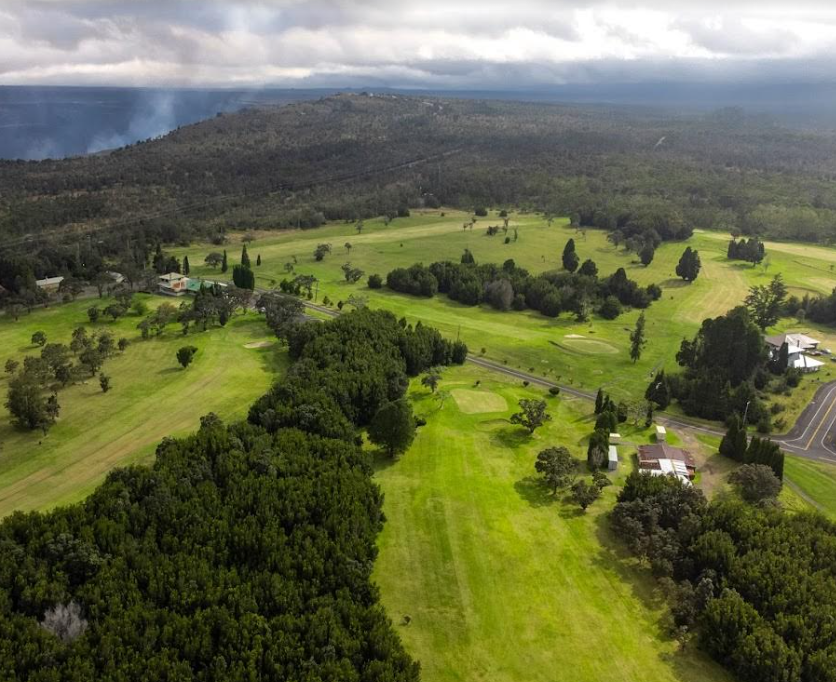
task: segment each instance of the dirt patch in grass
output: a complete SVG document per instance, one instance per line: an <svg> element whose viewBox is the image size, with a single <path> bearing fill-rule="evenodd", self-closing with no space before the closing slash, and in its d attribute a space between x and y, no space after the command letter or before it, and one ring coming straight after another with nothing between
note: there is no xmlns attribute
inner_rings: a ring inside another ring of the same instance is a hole
<svg viewBox="0 0 836 682"><path fill-rule="evenodd" d="M274 345L274 341L264 340L266 341L256 341L245 344L244 347L248 349L256 349L269 347Z"/></svg>

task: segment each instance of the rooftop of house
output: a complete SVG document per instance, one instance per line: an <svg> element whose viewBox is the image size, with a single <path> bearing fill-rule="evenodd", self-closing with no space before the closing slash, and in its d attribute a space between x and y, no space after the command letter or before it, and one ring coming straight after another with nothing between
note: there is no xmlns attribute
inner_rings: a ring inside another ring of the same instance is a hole
<svg viewBox="0 0 836 682"><path fill-rule="evenodd" d="M186 278L186 276L179 273L168 273L159 276L159 280L168 282L181 280Z"/></svg>
<svg viewBox="0 0 836 682"><path fill-rule="evenodd" d="M44 286L55 285L59 284L64 280L64 276L56 276L54 277L49 277L42 279L36 280L36 286Z"/></svg>
<svg viewBox="0 0 836 682"><path fill-rule="evenodd" d="M654 443L656 444L638 445L638 457L640 468L643 463L654 468L662 468L659 464L660 460L667 460L684 462L687 468L692 469L696 469L696 464L694 459L690 452L670 445L666 443Z"/></svg>
<svg viewBox="0 0 836 682"><path fill-rule="evenodd" d="M816 348L821 341L800 333L789 333L766 337L765 342L769 345L779 349L785 342L791 347L796 347L802 351Z"/></svg>

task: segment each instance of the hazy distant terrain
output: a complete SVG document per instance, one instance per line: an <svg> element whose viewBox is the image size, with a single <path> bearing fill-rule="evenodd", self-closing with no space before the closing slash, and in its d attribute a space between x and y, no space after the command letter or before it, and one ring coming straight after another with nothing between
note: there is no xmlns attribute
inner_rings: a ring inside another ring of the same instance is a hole
<svg viewBox="0 0 836 682"><path fill-rule="evenodd" d="M0 87L0 159L37 160L47 158L60 158L111 149L165 134L180 126L211 118L219 112L230 113L252 105L279 104L319 98L335 93L328 89L259 89L253 90L213 89L166 89L75 87ZM414 95L539 102L617 105L659 108L674 112L703 112L726 107L743 107L750 113L767 115L787 126L832 129L836 116L836 87L801 84L780 85L768 84L741 86L737 84L649 83L569 85L537 90L499 91L413 91ZM380 92L408 92L376 88Z"/></svg>
<svg viewBox="0 0 836 682"><path fill-rule="evenodd" d="M34 160L65 157L98 152L166 134L177 127L210 118L220 112L227 113L258 104L280 104L321 96L324 92L269 90L256 91L236 90L207 90L124 88L0 87L0 158Z"/></svg>

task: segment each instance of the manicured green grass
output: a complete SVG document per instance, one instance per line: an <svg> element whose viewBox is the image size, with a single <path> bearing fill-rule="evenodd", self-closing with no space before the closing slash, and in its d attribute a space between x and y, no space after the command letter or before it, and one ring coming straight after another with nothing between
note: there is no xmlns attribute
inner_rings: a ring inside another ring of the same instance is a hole
<svg viewBox="0 0 836 682"><path fill-rule="evenodd" d="M579 457L592 426L591 405L584 401L548 398L553 421L533 435L507 421L520 398L543 396L543 392L510 382L472 366L445 370L438 398L414 381L411 390L416 412L427 419L411 449L397 461L379 460L376 478L385 493L386 524L379 541L380 551L373 576L381 588L382 600L409 652L422 662L424 682L473 681L657 682L729 680L722 670L691 647L683 651L663 633L662 608L648 571L629 558L609 531L605 515L615 502L616 485L605 489L605 495L584 514L560 495L555 499L539 485L533 466L536 453L548 445L566 445ZM460 390L502 396L509 407L502 413L465 413L448 393ZM645 430L624 428L628 441L645 442ZM626 453L615 481L620 483L632 465ZM408 625L401 624L405 614L412 619Z"/></svg>
<svg viewBox="0 0 836 682"><path fill-rule="evenodd" d="M249 247L251 258L262 255L262 265L255 268L258 286L269 287L289 276L284 266L296 259L295 274L312 274L319 279L317 300L345 301L352 293L367 296L372 306L385 308L412 321L420 320L466 342L475 355L484 350L485 357L590 391L604 385L617 399L642 395L652 373L660 368L676 371L675 355L683 338L692 338L704 318L719 315L743 302L750 285L766 283L779 271L793 292L829 293L836 283L836 250L796 244L768 244L768 263L758 267L725 259L728 235L698 231L687 243L700 251L703 268L697 281L689 285L675 276L675 267L686 243L663 243L649 267L642 266L635 257L609 243L603 230L578 231L559 219L550 227L541 215L512 214L510 227L518 229L518 241L504 244L504 234L486 237L486 226L503 222L494 214L479 220L473 230L461 229L469 215L454 211L423 211L385 225L382 220L367 220L362 234L357 234L352 224L338 223L311 230L261 234ZM580 259L593 258L602 277L622 266L639 284L659 283L664 296L646 311L648 345L640 361L634 364L629 359L629 334L640 311L631 311L610 322L594 316L589 323L577 323L567 313L554 320L532 312L497 312L486 306L467 307L441 296L424 299L366 287L365 276L358 284L346 284L340 267L347 261L366 272L384 276L395 267L445 259L458 260L465 248L470 248L478 262L500 263L509 258L534 273L559 268L561 251L569 238L575 238ZM833 379L836 368L829 365L822 372L805 379L793 396L778 398L786 404L785 420L791 425L820 382ZM178 256L189 254L193 275L220 276L202 263L207 254L219 248L205 243L174 250ZM783 320L774 331L793 330L812 332L836 350L836 331L793 320ZM333 252L320 263L312 258L318 243L331 243ZM227 246L231 264L239 262L240 243Z"/></svg>
<svg viewBox="0 0 836 682"><path fill-rule="evenodd" d="M44 330L50 342L69 343L74 327L112 331L117 339L125 335L132 343L125 352L107 360L102 371L111 376L111 390L103 395L97 378L88 377L59 391L60 419L44 438L40 432L21 431L12 426L5 405L0 409L0 517L17 510L45 509L84 498L113 467L149 460L161 438L185 434L197 428L201 416L213 411L226 420L244 416L251 403L270 386L274 373L282 367L285 355L274 347L250 349L244 347L248 342L269 340L271 336L261 317L252 313L235 317L224 327L182 336L175 324L161 337L142 341L135 326L140 318L132 315L113 322L88 323L85 310L96 301L83 301L37 310L16 322L0 317L0 368L10 356L20 360L26 355L36 355L40 350L29 343L33 331ZM175 351L186 343L200 348L192 365L184 371L176 362ZM5 403L7 376L0 376L0 389ZM153 307L164 299L142 296Z"/></svg>
<svg viewBox="0 0 836 682"><path fill-rule="evenodd" d="M836 467L802 458L788 455L785 460L785 477L800 490L802 499L808 508L813 507L830 516L836 518ZM796 491L791 490L790 494L799 495Z"/></svg>

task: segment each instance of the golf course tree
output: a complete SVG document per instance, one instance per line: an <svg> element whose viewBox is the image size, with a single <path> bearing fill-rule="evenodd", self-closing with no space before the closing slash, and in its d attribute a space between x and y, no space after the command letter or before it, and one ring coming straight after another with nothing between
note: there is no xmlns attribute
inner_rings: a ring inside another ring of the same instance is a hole
<svg viewBox="0 0 836 682"><path fill-rule="evenodd" d="M563 268L573 274L577 269L580 262L579 258L577 254L574 239L570 238L565 245L562 255L562 262Z"/></svg>
<svg viewBox="0 0 836 682"><path fill-rule="evenodd" d="M699 274L701 267L701 263L698 251L688 246L684 251L676 267L676 275L688 282L692 282L696 280Z"/></svg>
<svg viewBox="0 0 836 682"><path fill-rule="evenodd" d="M424 375L421 380L421 384L431 390L431 393L435 393L439 383L441 379L441 375L437 372L432 370Z"/></svg>
<svg viewBox="0 0 836 682"><path fill-rule="evenodd" d="M578 270L578 274L583 276L592 277L597 277L598 273L598 268L594 261L588 259L583 262Z"/></svg>
<svg viewBox="0 0 836 682"><path fill-rule="evenodd" d="M744 464L729 475L729 480L744 500L756 504L767 504L776 502L782 488L782 482L768 465L761 464Z"/></svg>
<svg viewBox="0 0 836 682"><path fill-rule="evenodd" d="M208 254L204 260L205 263L214 269L221 265L224 261L224 255L216 252L213 252Z"/></svg>
<svg viewBox="0 0 836 682"><path fill-rule="evenodd" d="M101 352L97 346L90 345L83 349L79 355L79 362L89 370L91 376L95 376L96 372L100 369L104 362L105 358L104 354Z"/></svg>
<svg viewBox="0 0 836 682"><path fill-rule="evenodd" d="M110 376L102 372L99 375L99 381L101 389L103 393L107 393L111 388L111 383Z"/></svg>
<svg viewBox="0 0 836 682"><path fill-rule="evenodd" d="M247 249L247 245L243 243L242 250L240 264L248 269L251 268L251 261Z"/></svg>
<svg viewBox="0 0 836 682"><path fill-rule="evenodd" d="M378 289L382 288L383 284L383 280L380 274L374 273L369 276L367 281L369 289Z"/></svg>
<svg viewBox="0 0 836 682"><path fill-rule="evenodd" d="M671 390L670 383L666 375L664 370L660 370L655 376L648 386L645 393L645 398L655 404L659 410L664 410L669 406L671 399Z"/></svg>
<svg viewBox="0 0 836 682"><path fill-rule="evenodd" d="M346 282L353 284L359 281L364 275L364 271L356 267L352 267L350 263L345 263L341 267Z"/></svg>
<svg viewBox="0 0 836 682"><path fill-rule="evenodd" d="M744 239L737 241L734 237L729 243L726 256L731 260L743 260L752 263L754 266L764 260L765 254L765 248L763 243L755 235L748 240Z"/></svg>
<svg viewBox="0 0 836 682"><path fill-rule="evenodd" d="M47 341L47 337L45 332L39 330L33 333L31 337L31 341L32 345L43 347Z"/></svg>
<svg viewBox="0 0 836 682"><path fill-rule="evenodd" d="M529 434L533 434L536 429L544 425L553 418L546 411L547 405L546 401L538 399L521 399L519 402L520 411L513 414L510 418L510 423L520 425L524 427L528 430Z"/></svg>
<svg viewBox="0 0 836 682"><path fill-rule="evenodd" d="M176 357L179 364L185 369L193 362L194 355L197 353L198 349L193 346L182 346L176 353Z"/></svg>
<svg viewBox="0 0 836 682"><path fill-rule="evenodd" d="M251 269L244 265L235 265L233 268L233 281L236 287L252 290L255 290L255 276Z"/></svg>
<svg viewBox="0 0 836 682"><path fill-rule="evenodd" d="M228 270L228 260L227 251L223 250L221 261L221 272L225 274Z"/></svg>
<svg viewBox="0 0 836 682"><path fill-rule="evenodd" d="M763 330L776 324L783 311L787 293L787 288L780 273L773 277L768 285L754 285L750 287L749 292L745 300L745 304L753 321Z"/></svg>
<svg viewBox="0 0 836 682"><path fill-rule="evenodd" d="M322 261L326 255L331 253L332 248L330 244L324 243L320 243L315 248L313 256L316 261Z"/></svg>
<svg viewBox="0 0 836 682"><path fill-rule="evenodd" d="M640 359L643 349L647 342L645 336L645 326L646 324L644 311L638 317L634 330L630 334L630 357L633 363L637 362Z"/></svg>
<svg viewBox="0 0 836 682"><path fill-rule="evenodd" d="M257 309L264 312L267 324L280 341L287 342L292 329L304 321L304 304L297 297L275 293L265 293L259 297L256 303Z"/></svg>
<svg viewBox="0 0 836 682"><path fill-rule="evenodd" d="M260 253L257 254L256 265L258 267L260 267L262 263L262 261Z"/></svg>
<svg viewBox="0 0 836 682"><path fill-rule="evenodd" d="M743 497L757 504L744 504L730 496L718 496L709 505L701 491L672 477L650 477L635 473L629 476L611 516L614 529L626 541L632 552L649 563L656 575L663 579L675 627L692 635L700 647L720 663L728 667L737 679L749 682L830 682L834 680L833 637L830 626L820 627L836 610L836 577L831 570L827 549L836 543L836 525L819 514L789 514L767 503L773 498L779 483L770 469L741 467L731 480Z"/></svg>
<svg viewBox="0 0 836 682"><path fill-rule="evenodd" d="M190 265L189 260L187 255L184 255L183 260L182 269L183 267L183 274L187 276L190 274Z"/></svg>
<svg viewBox="0 0 836 682"><path fill-rule="evenodd" d="M535 470L542 476L544 483L551 489L552 494L556 494L557 490L570 484L578 466L576 461L564 446L546 448L538 453L535 464Z"/></svg>
<svg viewBox="0 0 836 682"><path fill-rule="evenodd" d="M571 488L571 493L573 501L584 511L601 496L601 488L594 481L590 482L584 479L575 482Z"/></svg>
<svg viewBox="0 0 836 682"><path fill-rule="evenodd" d="M604 466L607 461L610 429L602 429L596 428L592 433L589 440L587 450L587 464L590 470L594 471Z"/></svg>
<svg viewBox="0 0 836 682"><path fill-rule="evenodd" d="M655 253L655 247L652 241L647 241L642 247L639 252L640 262L646 267L650 265L653 260Z"/></svg>
<svg viewBox="0 0 836 682"><path fill-rule="evenodd" d="M389 457L393 457L406 451L414 440L416 429L416 424L410 403L404 398L384 403L376 413L368 427L368 433L370 441L384 449Z"/></svg>
<svg viewBox="0 0 836 682"><path fill-rule="evenodd" d="M768 359L761 331L751 318L745 307L738 307L721 316L704 320L700 329L692 340L683 340L676 356L677 362L684 370L681 374L668 377L672 395L689 415L722 421L732 413L748 414L749 423L756 423L763 417L764 407L755 388L756 373L767 372Z"/></svg>
<svg viewBox="0 0 836 682"><path fill-rule="evenodd" d="M40 429L45 433L54 422L58 415L60 408L54 393L48 398L44 396L42 387L35 377L28 373L21 372L9 380L8 385L7 398L5 403L14 424L23 429L34 430Z"/></svg>
<svg viewBox="0 0 836 682"><path fill-rule="evenodd" d="M748 446L748 442L746 430L743 426L741 418L735 413L728 418L728 427L726 433L722 439L719 448L719 453L733 460L741 463L746 461L746 454Z"/></svg>
<svg viewBox="0 0 836 682"><path fill-rule="evenodd" d="M475 258L469 248L465 248L462 255L460 260L461 264L466 265L471 265L475 264Z"/></svg>

